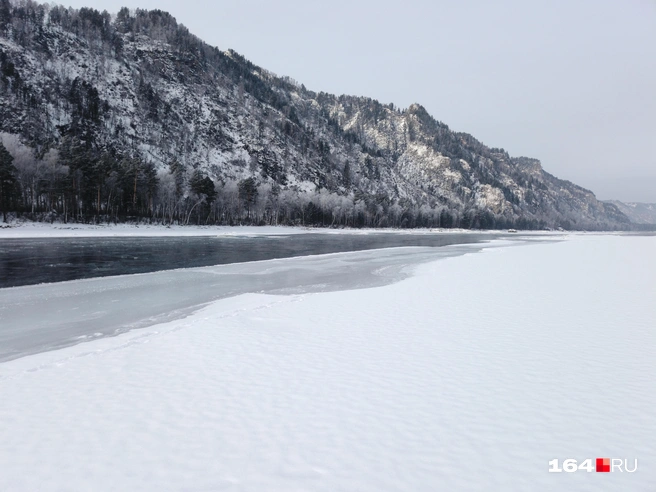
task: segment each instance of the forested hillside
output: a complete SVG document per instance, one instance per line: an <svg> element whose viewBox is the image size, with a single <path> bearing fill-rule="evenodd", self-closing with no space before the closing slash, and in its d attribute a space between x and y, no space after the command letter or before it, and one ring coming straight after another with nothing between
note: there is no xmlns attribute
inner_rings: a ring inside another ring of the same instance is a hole
<svg viewBox="0 0 656 492"><path fill-rule="evenodd" d="M537 159L511 157L501 148L489 148L470 135L454 132L416 103L404 109L367 98L313 92L290 78L277 76L253 64L232 50L223 51L205 44L166 12L122 9L115 15L86 8L77 10L25 1L14 3L0 0L0 205L6 221L8 214L39 220L78 221L111 221L144 220L162 223L240 223L370 227L412 227L626 229L629 221L615 205L598 201L591 192L546 173Z"/></svg>

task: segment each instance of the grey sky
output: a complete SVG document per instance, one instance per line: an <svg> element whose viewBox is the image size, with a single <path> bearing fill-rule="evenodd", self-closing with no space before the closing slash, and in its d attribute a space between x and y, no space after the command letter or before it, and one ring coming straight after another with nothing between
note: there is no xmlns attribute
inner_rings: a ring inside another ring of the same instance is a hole
<svg viewBox="0 0 656 492"><path fill-rule="evenodd" d="M278 75L289 75L312 90L368 96L404 107L416 101L454 130L468 132L489 146L506 148L513 156L524 155L539 158L547 171L593 190L599 198L656 202L656 0L520 0L406 1L336 0L315 3L310 0L230 0L211 3L198 0L70 0L73 7L88 6L115 12L122 6L165 9L205 41L222 49L231 48Z"/></svg>

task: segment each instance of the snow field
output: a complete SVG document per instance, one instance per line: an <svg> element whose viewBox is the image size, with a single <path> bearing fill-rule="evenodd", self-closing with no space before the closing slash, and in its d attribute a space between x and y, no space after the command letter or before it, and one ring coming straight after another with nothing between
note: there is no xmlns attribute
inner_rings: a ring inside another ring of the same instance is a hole
<svg viewBox="0 0 656 492"><path fill-rule="evenodd" d="M656 262L654 237L587 236L560 242L488 250L418 266L413 277L388 286L357 290L283 296L250 294L218 301L187 318L133 332L0 364L0 420L2 424L0 490L41 490L416 491L493 490L644 491L656 488L656 429L652 421L656 398L653 351L656 340ZM592 458L599 456L640 460L637 473L547 473L549 459Z"/></svg>

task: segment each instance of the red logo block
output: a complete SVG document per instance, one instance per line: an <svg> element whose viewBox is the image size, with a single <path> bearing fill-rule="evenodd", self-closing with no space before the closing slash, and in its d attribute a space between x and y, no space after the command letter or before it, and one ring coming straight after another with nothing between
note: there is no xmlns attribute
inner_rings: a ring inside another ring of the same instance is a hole
<svg viewBox="0 0 656 492"><path fill-rule="evenodd" d="M597 458L596 461L596 472L610 472L610 459L608 458Z"/></svg>

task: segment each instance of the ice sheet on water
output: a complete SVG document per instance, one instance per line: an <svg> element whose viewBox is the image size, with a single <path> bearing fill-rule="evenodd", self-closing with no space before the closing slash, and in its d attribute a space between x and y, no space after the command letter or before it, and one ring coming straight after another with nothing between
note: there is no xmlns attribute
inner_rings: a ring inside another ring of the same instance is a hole
<svg viewBox="0 0 656 492"><path fill-rule="evenodd" d="M452 246L444 248L396 248L340 254L333 254L208 267L164 271L147 274L119 276L4 289L0 289L0 361L13 359L28 354L79 343L97 332L108 336L186 316L209 302L249 292L285 294L367 287L389 283L406 276L408 267L430 260L481 249L481 244Z"/></svg>

